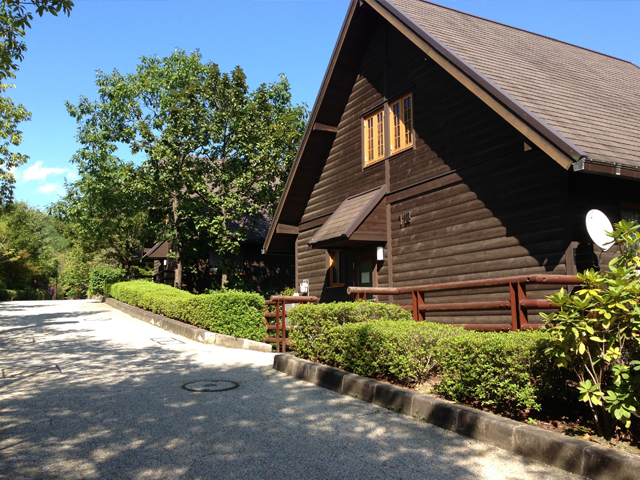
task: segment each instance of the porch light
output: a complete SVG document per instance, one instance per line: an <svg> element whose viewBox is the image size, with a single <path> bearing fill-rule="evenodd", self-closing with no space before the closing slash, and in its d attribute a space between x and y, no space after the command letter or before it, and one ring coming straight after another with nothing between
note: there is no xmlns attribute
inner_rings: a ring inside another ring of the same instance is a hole
<svg viewBox="0 0 640 480"><path fill-rule="evenodd" d="M309 292L309 281L305 279L300 284L299 289L301 294L305 294Z"/></svg>
<svg viewBox="0 0 640 480"><path fill-rule="evenodd" d="M377 261L384 261L385 257L384 256L384 247L382 246L378 246L376 250L376 257Z"/></svg>

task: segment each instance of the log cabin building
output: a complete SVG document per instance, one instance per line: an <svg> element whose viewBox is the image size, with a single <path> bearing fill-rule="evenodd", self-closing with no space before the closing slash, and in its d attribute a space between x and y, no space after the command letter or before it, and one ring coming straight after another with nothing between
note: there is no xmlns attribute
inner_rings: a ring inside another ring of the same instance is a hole
<svg viewBox="0 0 640 480"><path fill-rule="evenodd" d="M637 219L640 206L640 68L629 62L421 0L354 0L350 5L300 147L264 245L266 253L294 253L297 285L308 280L309 292L324 301L353 300L346 292L347 286L405 286L543 273L568 274L607 264L609 256L592 244L585 226L585 214L594 207L603 211L613 223L624 217ZM484 300L505 298L496 288L430 295L425 302L463 301L480 297ZM502 322L500 312L449 313L447 321L462 323ZM410 296L394 295L376 299L401 304L410 304ZM542 298L556 288L547 286L531 292L531 298Z"/></svg>

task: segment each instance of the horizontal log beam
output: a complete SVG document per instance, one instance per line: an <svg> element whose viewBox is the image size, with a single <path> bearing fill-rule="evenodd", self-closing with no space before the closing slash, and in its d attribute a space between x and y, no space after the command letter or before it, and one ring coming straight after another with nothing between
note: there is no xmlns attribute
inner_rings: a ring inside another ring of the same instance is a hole
<svg viewBox="0 0 640 480"><path fill-rule="evenodd" d="M273 301L301 303L312 302L317 302L318 298L314 296L284 296L272 295L269 299Z"/></svg>
<svg viewBox="0 0 640 480"><path fill-rule="evenodd" d="M299 230L297 226L284 224L283 223L279 223L276 227L276 233L281 234L293 234L297 235L299 232Z"/></svg>
<svg viewBox="0 0 640 480"><path fill-rule="evenodd" d="M509 309L511 308L511 302L506 300L504 301L467 302L432 304L423 304L419 306L419 311L441 311L464 310L486 310Z"/></svg>
<svg viewBox="0 0 640 480"><path fill-rule="evenodd" d="M555 309L560 308L555 304L547 300L529 299L521 300L519 303L522 308L529 309Z"/></svg>

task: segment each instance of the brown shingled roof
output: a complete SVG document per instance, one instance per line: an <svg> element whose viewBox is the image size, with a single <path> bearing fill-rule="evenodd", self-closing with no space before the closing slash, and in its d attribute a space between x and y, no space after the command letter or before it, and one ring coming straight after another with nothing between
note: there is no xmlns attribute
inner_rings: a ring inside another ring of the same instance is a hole
<svg viewBox="0 0 640 480"><path fill-rule="evenodd" d="M341 239L347 240L351 236L364 220L368 214L370 214L384 196L386 192L386 186L381 186L376 188L353 196L346 199L336 210L308 242L309 245L324 244L329 241Z"/></svg>
<svg viewBox="0 0 640 480"><path fill-rule="evenodd" d="M420 0L388 0L472 67L536 115L541 120L573 143L595 160L620 163L640 167L640 68L632 63L533 33Z"/></svg>

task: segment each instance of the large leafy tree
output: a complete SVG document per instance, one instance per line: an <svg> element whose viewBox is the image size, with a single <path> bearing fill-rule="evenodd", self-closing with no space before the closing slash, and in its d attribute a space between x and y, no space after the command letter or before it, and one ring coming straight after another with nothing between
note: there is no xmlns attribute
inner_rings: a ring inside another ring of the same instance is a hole
<svg viewBox="0 0 640 480"><path fill-rule="evenodd" d="M98 101L81 98L77 105L67 104L68 112L79 121L78 139L82 146L74 158L81 167L81 178L75 185L94 183L106 165L117 165L120 186L128 185L125 205L148 215L149 225L157 237L170 241L176 258L175 286L181 287L184 258L189 251L204 243L224 257L236 254L252 223L273 211L279 197L303 131L307 113L305 107L292 105L289 84L283 74L278 82L262 85L250 92L243 70L239 66L229 73L222 73L214 62L203 63L200 53L177 50L168 57L142 57L136 73L124 75L117 71L97 74ZM102 214L92 214L100 219L108 214L132 217L134 211L115 202L113 208L109 206L119 188L105 188L106 182L99 182L98 188L86 189L82 201L101 206ZM114 159L119 147L125 145L133 155L142 154L143 160L135 165Z"/></svg>
<svg viewBox="0 0 640 480"><path fill-rule="evenodd" d="M0 206L12 201L15 179L13 170L27 162L28 156L11 151L12 146L18 146L22 140L22 133L17 127L20 122L30 120L31 115L22 104L14 104L11 98L6 96L5 92L12 85L4 83L7 78L15 78L15 71L19 69L17 62L22 61L27 48L24 40L26 29L30 28L34 13L41 17L46 13L56 16L61 12L69 15L74 4L71 0L33 0L29 1L15 0L1 0L0 9Z"/></svg>

